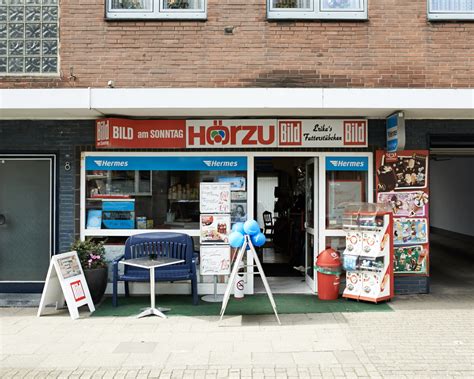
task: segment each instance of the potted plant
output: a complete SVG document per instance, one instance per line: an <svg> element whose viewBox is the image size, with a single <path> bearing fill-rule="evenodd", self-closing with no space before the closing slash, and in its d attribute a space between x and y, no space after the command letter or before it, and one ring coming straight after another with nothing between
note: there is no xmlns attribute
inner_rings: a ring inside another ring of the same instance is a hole
<svg viewBox="0 0 474 379"><path fill-rule="evenodd" d="M91 239L87 239L83 241L78 240L73 243L70 249L77 251L78 256L83 269L85 278L94 304L99 303L104 295L107 284L108 272L107 262L105 260L105 254L104 241L99 242L95 242Z"/></svg>

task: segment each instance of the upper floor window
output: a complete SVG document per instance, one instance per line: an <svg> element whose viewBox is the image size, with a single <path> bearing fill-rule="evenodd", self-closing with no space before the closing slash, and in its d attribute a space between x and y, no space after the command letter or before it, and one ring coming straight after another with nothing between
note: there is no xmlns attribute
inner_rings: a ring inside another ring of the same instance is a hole
<svg viewBox="0 0 474 379"><path fill-rule="evenodd" d="M206 0L107 0L107 6L106 15L108 19L206 19Z"/></svg>
<svg viewBox="0 0 474 379"><path fill-rule="evenodd" d="M428 0L428 18L431 20L474 20L474 0Z"/></svg>
<svg viewBox="0 0 474 379"><path fill-rule="evenodd" d="M267 0L267 15L269 19L367 19L367 0Z"/></svg>
<svg viewBox="0 0 474 379"><path fill-rule="evenodd" d="M0 75L9 74L58 74L58 0L2 0L0 4Z"/></svg>

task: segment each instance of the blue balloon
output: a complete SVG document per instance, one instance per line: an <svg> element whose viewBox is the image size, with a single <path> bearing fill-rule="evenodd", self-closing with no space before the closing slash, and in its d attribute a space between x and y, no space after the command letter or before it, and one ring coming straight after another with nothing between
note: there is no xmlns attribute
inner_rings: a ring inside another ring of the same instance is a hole
<svg viewBox="0 0 474 379"><path fill-rule="evenodd" d="M244 229L245 233L251 236L255 235L259 233L260 233L260 228L258 223L254 220L249 220L244 223Z"/></svg>
<svg viewBox="0 0 474 379"><path fill-rule="evenodd" d="M244 237L242 233L238 232L232 232L229 236L229 243L231 247L236 248L240 247L243 245L244 241Z"/></svg>
<svg viewBox="0 0 474 379"><path fill-rule="evenodd" d="M238 232L242 234L244 234L244 223L240 222L236 223L232 226L232 231L234 232Z"/></svg>
<svg viewBox="0 0 474 379"><path fill-rule="evenodd" d="M263 246L266 242L266 238L264 234L260 232L260 233L257 234L252 236L251 237L252 244L257 247L259 247Z"/></svg>

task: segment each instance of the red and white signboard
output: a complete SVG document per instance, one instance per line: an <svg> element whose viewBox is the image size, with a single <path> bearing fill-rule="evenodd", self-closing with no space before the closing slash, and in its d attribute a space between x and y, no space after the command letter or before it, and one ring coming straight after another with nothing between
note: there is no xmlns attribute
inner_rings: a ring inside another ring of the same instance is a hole
<svg viewBox="0 0 474 379"><path fill-rule="evenodd" d="M342 147L367 147L367 120L308 120L304 119L302 120L278 120L279 147L313 147L317 148Z"/></svg>
<svg viewBox="0 0 474 379"><path fill-rule="evenodd" d="M368 146L367 121L362 119L349 120L289 119L285 120L269 119L234 119L186 120L133 120L109 118L96 121L96 148L196 148L200 149L211 148L227 149L232 148L261 148L265 147L312 148L362 148Z"/></svg>
<svg viewBox="0 0 474 379"><path fill-rule="evenodd" d="M277 141L276 120L259 119L227 120L188 120L186 123L188 135L187 142L187 148L231 148L242 147L246 148L269 147L277 147Z"/></svg>
<svg viewBox="0 0 474 379"><path fill-rule="evenodd" d="M154 148L158 149L163 148L186 148L186 122L183 120L135 120L112 118L96 120L96 148Z"/></svg>

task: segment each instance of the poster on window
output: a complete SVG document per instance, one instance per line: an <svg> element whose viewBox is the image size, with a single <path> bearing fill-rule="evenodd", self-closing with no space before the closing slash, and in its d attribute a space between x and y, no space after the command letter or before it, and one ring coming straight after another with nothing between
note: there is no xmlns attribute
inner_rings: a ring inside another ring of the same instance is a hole
<svg viewBox="0 0 474 379"><path fill-rule="evenodd" d="M231 219L232 223L243 222L247 221L247 206L246 202L238 202L240 203L233 202L231 205Z"/></svg>
<svg viewBox="0 0 474 379"><path fill-rule="evenodd" d="M200 249L200 260L199 258L200 265L199 267L200 275L230 275L230 259L231 255L230 246L202 246Z"/></svg>
<svg viewBox="0 0 474 379"><path fill-rule="evenodd" d="M225 244L229 243L229 235L231 231L231 220L229 214L200 214L200 240L201 244Z"/></svg>
<svg viewBox="0 0 474 379"><path fill-rule="evenodd" d="M328 188L327 192L328 196L328 202L327 206L328 216L328 227L334 227L338 225L342 225L342 219L345 207L344 204L348 203L363 202L363 185L361 181L339 180L335 180L331 181L328 181Z"/></svg>
<svg viewBox="0 0 474 379"><path fill-rule="evenodd" d="M212 182L208 183L200 183L200 213L230 213L231 205L231 184L227 182L228 183L219 183Z"/></svg>

